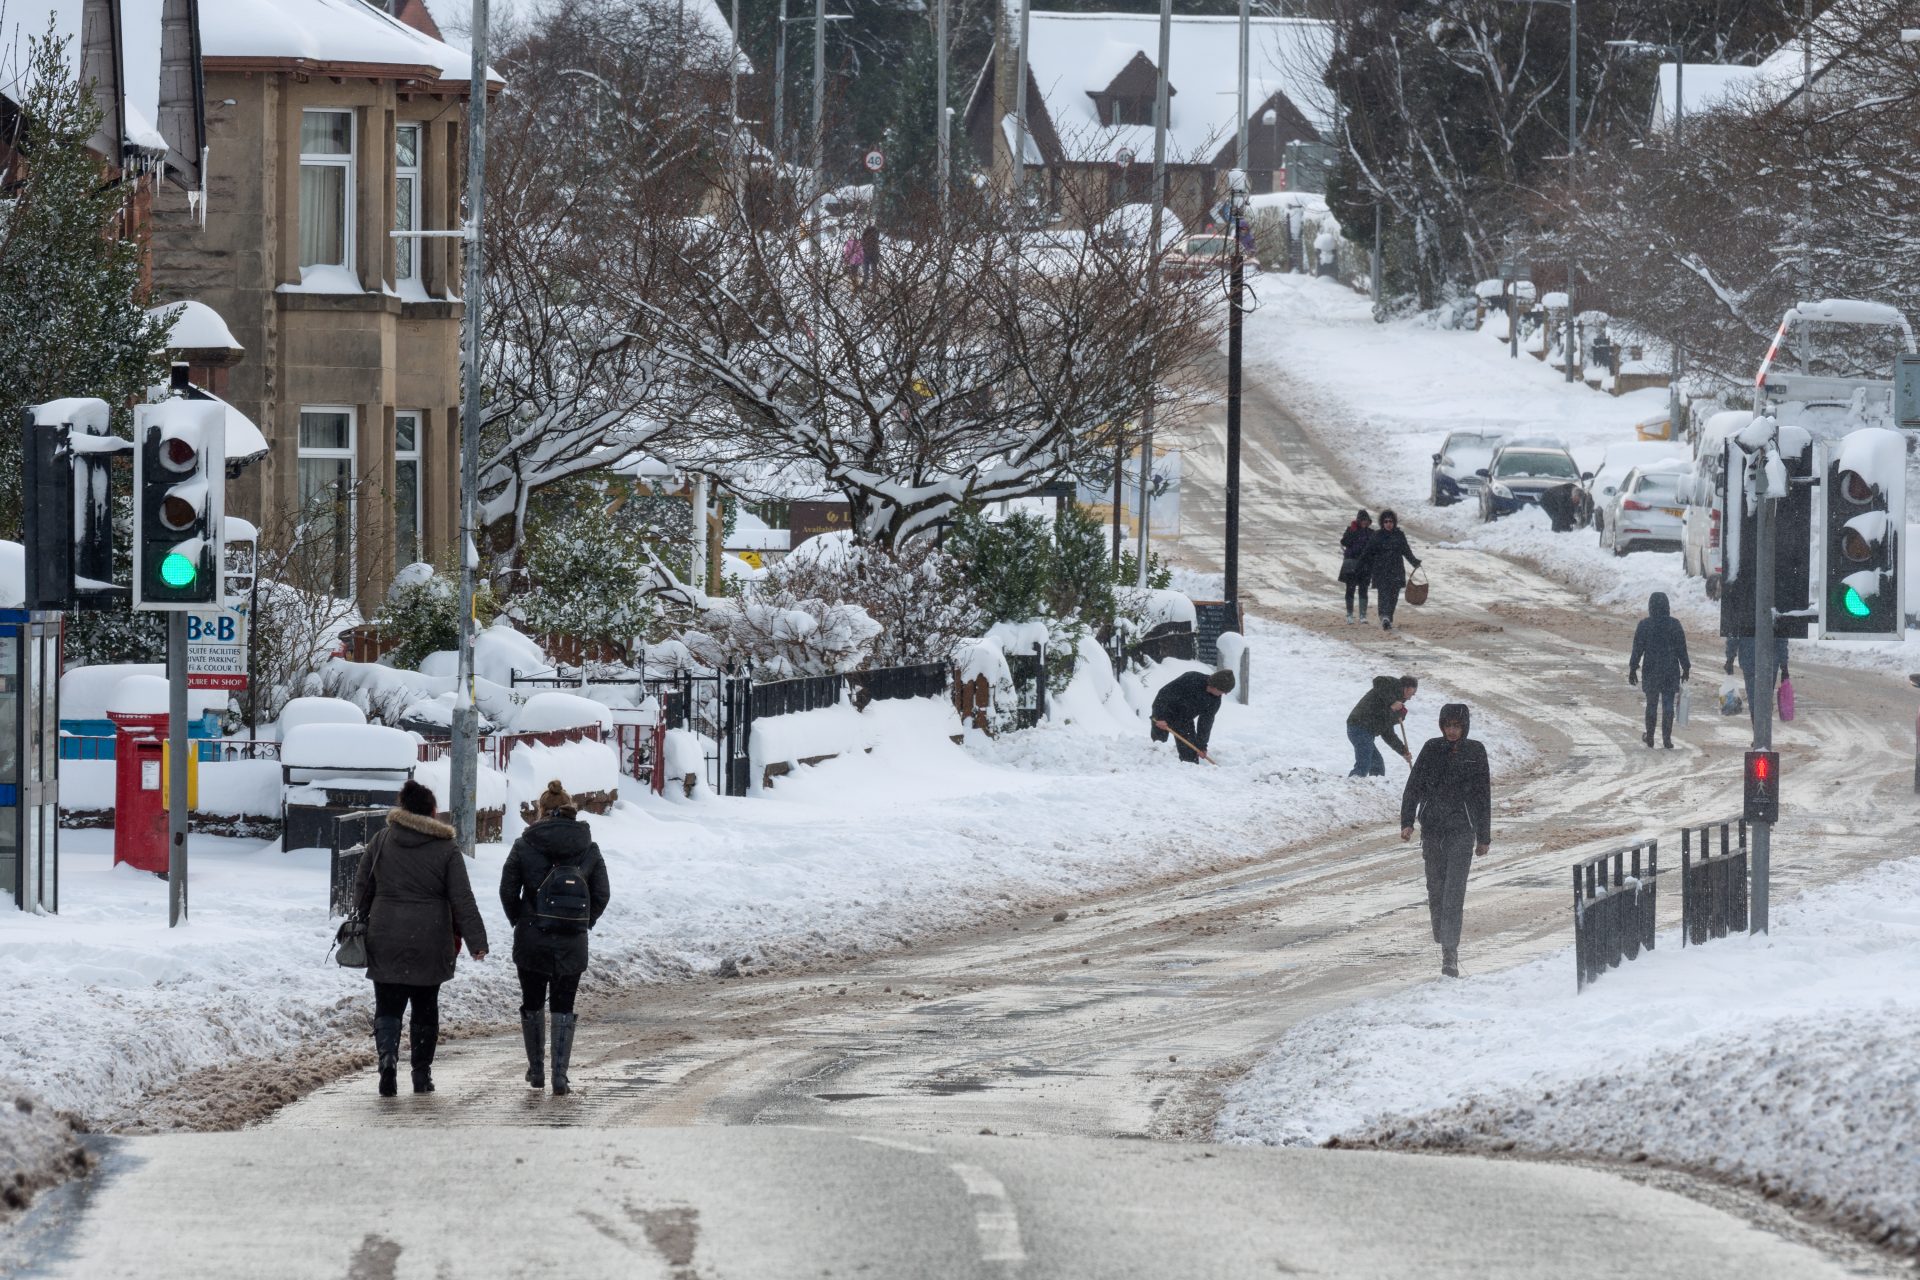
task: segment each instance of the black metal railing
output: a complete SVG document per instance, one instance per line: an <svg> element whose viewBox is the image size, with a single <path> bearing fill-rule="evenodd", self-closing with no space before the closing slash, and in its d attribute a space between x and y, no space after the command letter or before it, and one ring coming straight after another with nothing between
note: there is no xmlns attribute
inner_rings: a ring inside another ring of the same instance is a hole
<svg viewBox="0 0 1920 1280"><path fill-rule="evenodd" d="M1032 654L1007 654L1007 661L1016 696L1015 727L1019 729L1033 728L1046 718L1047 710L1046 657L1044 647Z"/></svg>
<svg viewBox="0 0 1920 1280"><path fill-rule="evenodd" d="M844 679L853 692L856 706L863 707L873 701L947 696L952 673L951 665L941 661L916 665L869 669L848 673Z"/></svg>
<svg viewBox="0 0 1920 1280"><path fill-rule="evenodd" d="M841 704L844 699L846 679L842 674L799 677L751 685L751 714L755 719L805 712Z"/></svg>
<svg viewBox="0 0 1920 1280"><path fill-rule="evenodd" d="M1749 868L1747 823L1742 819L1728 819L1682 830L1682 945L1695 945L1748 930ZM1713 831L1718 828L1719 853L1713 851Z"/></svg>
<svg viewBox="0 0 1920 1280"><path fill-rule="evenodd" d="M1658 839L1650 839L1573 864L1573 881L1577 991L1597 979L1601 974L1655 947Z"/></svg>

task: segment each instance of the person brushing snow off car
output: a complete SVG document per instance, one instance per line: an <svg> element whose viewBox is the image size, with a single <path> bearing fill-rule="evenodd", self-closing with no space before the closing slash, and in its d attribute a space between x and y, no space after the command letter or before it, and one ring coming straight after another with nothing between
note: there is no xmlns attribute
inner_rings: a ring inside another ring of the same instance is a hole
<svg viewBox="0 0 1920 1280"><path fill-rule="evenodd" d="M1174 735L1180 761L1195 763L1206 756L1212 726L1223 695L1232 691L1236 683L1233 672L1221 668L1210 675L1200 672L1189 672L1174 678L1159 690L1152 705L1152 741L1164 742Z"/></svg>
<svg viewBox="0 0 1920 1280"><path fill-rule="evenodd" d="M1684 631L1679 621L1672 617L1668 597L1657 591L1649 598L1647 617L1639 622L1634 635L1628 674L1628 684L1640 684L1645 694L1645 729L1642 742L1652 748L1657 708L1664 748L1673 748L1672 732L1676 698L1682 683L1690 679L1690 664Z"/></svg>
<svg viewBox="0 0 1920 1280"><path fill-rule="evenodd" d="M1458 947L1462 930L1466 882L1473 858L1484 856L1490 848L1490 769L1484 745L1469 739L1470 711L1464 703L1448 703L1439 713L1440 736L1426 741L1403 791L1400 820L1402 842L1411 841L1416 821L1419 825L1433 938L1442 948L1442 974L1458 978Z"/></svg>

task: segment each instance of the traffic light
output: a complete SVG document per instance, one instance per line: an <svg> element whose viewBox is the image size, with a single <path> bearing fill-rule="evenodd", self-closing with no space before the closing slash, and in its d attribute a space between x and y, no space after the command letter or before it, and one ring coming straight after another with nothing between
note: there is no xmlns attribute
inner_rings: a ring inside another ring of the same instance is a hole
<svg viewBox="0 0 1920 1280"><path fill-rule="evenodd" d="M1743 816L1747 822L1777 823L1779 810L1779 755L1774 750L1750 750L1745 753Z"/></svg>
<svg viewBox="0 0 1920 1280"><path fill-rule="evenodd" d="M224 444L224 406L217 402L172 399L136 408L134 494L135 498L133 587L135 608L166 610L200 609L219 605L223 600Z"/></svg>
<svg viewBox="0 0 1920 1280"><path fill-rule="evenodd" d="M65 423L39 423L32 408L22 412L23 448L23 529L25 549L25 607L32 610L63 610L71 607L74 599L74 488L69 439L71 428Z"/></svg>
<svg viewBox="0 0 1920 1280"><path fill-rule="evenodd" d="M1814 488L1809 482L1815 471L1815 451L1807 431L1791 424L1779 427L1776 444L1789 483L1786 492L1774 494L1774 578L1775 636L1802 640L1810 634L1811 611L1815 608L1811 578ZM1756 575L1757 515L1741 480L1744 455L1737 442L1727 442L1724 475L1728 477L1723 534L1729 564L1720 586L1720 636L1753 637L1754 588Z"/></svg>
<svg viewBox="0 0 1920 1280"><path fill-rule="evenodd" d="M1875 640L1904 638L1905 607L1901 567L1906 528L1905 472L1907 440L1902 433L1886 428L1862 428L1830 445L1820 488L1821 567L1820 630L1822 638Z"/></svg>

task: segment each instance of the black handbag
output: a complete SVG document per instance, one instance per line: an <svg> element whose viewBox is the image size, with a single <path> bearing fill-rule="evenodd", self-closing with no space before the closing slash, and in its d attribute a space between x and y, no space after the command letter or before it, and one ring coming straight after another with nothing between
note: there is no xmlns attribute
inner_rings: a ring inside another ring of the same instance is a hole
<svg viewBox="0 0 1920 1280"><path fill-rule="evenodd" d="M336 931L335 940L329 951L340 967L364 969L368 966L367 937L367 921L357 910L343 920ZM374 852L374 866L369 868L370 881L380 853L384 849L384 840Z"/></svg>
<svg viewBox="0 0 1920 1280"><path fill-rule="evenodd" d="M1359 572L1360 562L1358 557L1351 555L1343 556L1338 577L1343 581L1355 578Z"/></svg>

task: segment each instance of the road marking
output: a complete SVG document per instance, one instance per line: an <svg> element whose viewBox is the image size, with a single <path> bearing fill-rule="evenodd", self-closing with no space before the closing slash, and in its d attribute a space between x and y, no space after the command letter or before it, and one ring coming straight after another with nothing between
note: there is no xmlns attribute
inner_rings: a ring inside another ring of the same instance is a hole
<svg viewBox="0 0 1920 1280"><path fill-rule="evenodd" d="M1004 1186L993 1174L978 1166L961 1162L952 1162L949 1166L962 1180L974 1205L975 1228L980 1242L982 1261L1007 1264L1014 1271L1026 1261L1017 1214Z"/></svg>

